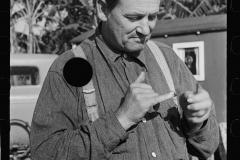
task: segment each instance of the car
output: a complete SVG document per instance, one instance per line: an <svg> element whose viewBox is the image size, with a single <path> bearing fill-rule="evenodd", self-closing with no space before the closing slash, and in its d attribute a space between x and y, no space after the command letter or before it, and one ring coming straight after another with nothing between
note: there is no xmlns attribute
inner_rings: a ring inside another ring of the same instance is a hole
<svg viewBox="0 0 240 160"><path fill-rule="evenodd" d="M45 78L49 69L53 62L59 55L41 54L10 54L10 81L11 85L10 94L10 128L11 126L10 135L10 148L14 148L14 146L18 145L25 145L29 146L29 138L31 122L35 106L40 92Z"/></svg>

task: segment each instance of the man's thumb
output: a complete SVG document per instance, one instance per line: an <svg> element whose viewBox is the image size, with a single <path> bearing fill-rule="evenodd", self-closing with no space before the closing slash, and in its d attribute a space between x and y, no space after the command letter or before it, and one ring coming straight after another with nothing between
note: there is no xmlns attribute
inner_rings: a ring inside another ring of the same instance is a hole
<svg viewBox="0 0 240 160"><path fill-rule="evenodd" d="M142 83L145 79L145 72L141 72L137 79L134 81L137 83Z"/></svg>

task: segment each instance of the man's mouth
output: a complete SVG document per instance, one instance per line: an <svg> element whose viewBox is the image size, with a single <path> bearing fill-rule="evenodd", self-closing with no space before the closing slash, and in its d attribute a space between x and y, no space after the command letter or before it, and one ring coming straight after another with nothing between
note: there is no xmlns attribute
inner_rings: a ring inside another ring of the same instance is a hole
<svg viewBox="0 0 240 160"><path fill-rule="evenodd" d="M147 37L143 36L145 37L132 37L132 38L145 39Z"/></svg>
<svg viewBox="0 0 240 160"><path fill-rule="evenodd" d="M133 39L137 41L141 41L142 43L146 41L147 38L145 37L132 37Z"/></svg>

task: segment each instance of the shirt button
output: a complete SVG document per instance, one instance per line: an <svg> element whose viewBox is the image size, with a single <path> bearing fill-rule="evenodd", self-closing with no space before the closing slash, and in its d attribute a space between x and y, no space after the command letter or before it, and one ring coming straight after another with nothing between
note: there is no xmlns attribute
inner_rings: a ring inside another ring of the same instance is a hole
<svg viewBox="0 0 240 160"><path fill-rule="evenodd" d="M157 156L155 152L152 152L152 155L155 159Z"/></svg>
<svg viewBox="0 0 240 160"><path fill-rule="evenodd" d="M142 118L142 122L144 122L145 124L146 120L145 118L144 118Z"/></svg>
<svg viewBox="0 0 240 160"><path fill-rule="evenodd" d="M127 58L127 54L125 54L122 56L126 59Z"/></svg>

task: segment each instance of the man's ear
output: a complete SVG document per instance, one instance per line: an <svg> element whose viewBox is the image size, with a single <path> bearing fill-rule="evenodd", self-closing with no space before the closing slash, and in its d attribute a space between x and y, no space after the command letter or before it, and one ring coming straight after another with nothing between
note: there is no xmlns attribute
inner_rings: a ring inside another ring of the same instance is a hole
<svg viewBox="0 0 240 160"><path fill-rule="evenodd" d="M104 0L97 0L96 3L97 14L98 18L102 21L106 21L107 19L107 8L106 1Z"/></svg>

